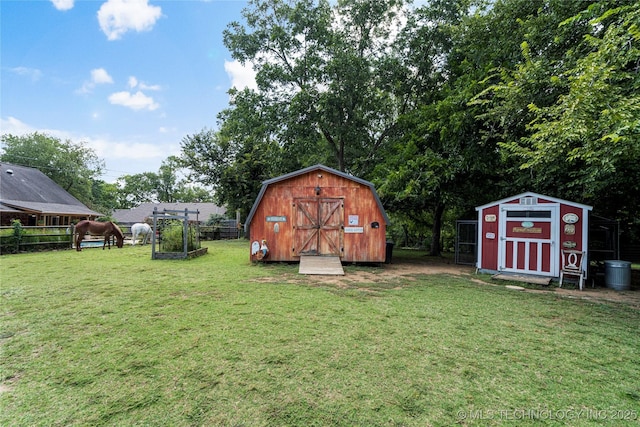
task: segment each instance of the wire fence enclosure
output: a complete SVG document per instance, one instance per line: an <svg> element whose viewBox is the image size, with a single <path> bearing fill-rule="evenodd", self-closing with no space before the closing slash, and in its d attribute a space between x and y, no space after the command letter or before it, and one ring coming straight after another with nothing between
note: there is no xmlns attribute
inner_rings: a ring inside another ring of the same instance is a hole
<svg viewBox="0 0 640 427"><path fill-rule="evenodd" d="M190 211L185 208L184 211L163 209L163 212L154 207L152 228L155 232L152 235L152 259L175 259L190 258L201 255L207 252L207 248L202 248L200 242L200 224L198 219L199 211ZM195 220L190 219L190 215L195 214Z"/></svg>

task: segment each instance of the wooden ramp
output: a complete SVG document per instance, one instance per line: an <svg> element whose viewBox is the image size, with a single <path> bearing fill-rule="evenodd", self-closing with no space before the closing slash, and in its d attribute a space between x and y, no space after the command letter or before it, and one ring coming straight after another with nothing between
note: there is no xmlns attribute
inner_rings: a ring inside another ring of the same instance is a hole
<svg viewBox="0 0 640 427"><path fill-rule="evenodd" d="M300 256L299 272L300 274L315 275L343 275L345 274L339 257L335 256Z"/></svg>
<svg viewBox="0 0 640 427"><path fill-rule="evenodd" d="M512 274L497 274L492 276L492 279L497 280L513 281L527 283L536 284L546 286L550 285L551 278L542 277L536 276L518 275Z"/></svg>

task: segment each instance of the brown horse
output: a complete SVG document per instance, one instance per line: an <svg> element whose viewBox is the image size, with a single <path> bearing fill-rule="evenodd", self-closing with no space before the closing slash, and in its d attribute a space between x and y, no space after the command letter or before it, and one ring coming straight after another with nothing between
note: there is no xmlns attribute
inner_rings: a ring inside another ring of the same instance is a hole
<svg viewBox="0 0 640 427"><path fill-rule="evenodd" d="M111 237L116 236L116 243L118 248L123 248L124 234L117 225L110 221L106 222L101 222L84 220L75 225L75 234L77 234L76 241L76 247L77 251L81 251L81 243L85 235L88 233L92 235L100 235L104 236L103 251L108 241L110 250L111 244Z"/></svg>

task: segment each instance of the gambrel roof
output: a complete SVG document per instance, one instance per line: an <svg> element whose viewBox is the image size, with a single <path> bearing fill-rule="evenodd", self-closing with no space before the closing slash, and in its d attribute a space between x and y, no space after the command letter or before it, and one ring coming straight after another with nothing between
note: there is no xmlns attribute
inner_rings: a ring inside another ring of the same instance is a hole
<svg viewBox="0 0 640 427"><path fill-rule="evenodd" d="M249 225L267 189L270 185L291 179L298 176L317 171L329 173L358 183L369 188L374 199L384 219L385 224L389 225L389 220L381 201L374 186L371 182L365 180L326 166L321 164L317 164L312 166L289 173L263 181L261 189L254 203L245 223L245 231L248 232Z"/></svg>
<svg viewBox="0 0 640 427"><path fill-rule="evenodd" d="M44 214L100 216L103 214L90 209L44 174L37 169L8 163L0 163L0 211L11 212L20 212Z"/></svg>
<svg viewBox="0 0 640 427"><path fill-rule="evenodd" d="M594 207L586 205L561 199L544 195L538 193L532 192L526 192L517 195L505 198L482 205L475 208L477 212L488 207L502 204L515 201L527 197L532 197L532 198L548 200L550 202L569 205L577 207L591 211Z"/></svg>

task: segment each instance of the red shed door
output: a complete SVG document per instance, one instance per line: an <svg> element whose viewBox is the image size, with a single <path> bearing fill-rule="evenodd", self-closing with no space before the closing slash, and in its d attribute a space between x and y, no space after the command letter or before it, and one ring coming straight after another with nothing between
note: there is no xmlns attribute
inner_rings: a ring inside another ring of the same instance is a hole
<svg viewBox="0 0 640 427"><path fill-rule="evenodd" d="M342 250L342 232L344 224L343 200L334 198L319 198L317 199L295 199L293 208L294 216L294 246L293 251L296 256L307 255L326 255L341 256Z"/></svg>
<svg viewBox="0 0 640 427"><path fill-rule="evenodd" d="M554 243L557 239L556 233L559 205L553 204L540 205L533 207L505 204L500 206L500 214L499 232L500 240L498 248L499 271L555 277L559 275L558 258L558 245Z"/></svg>

